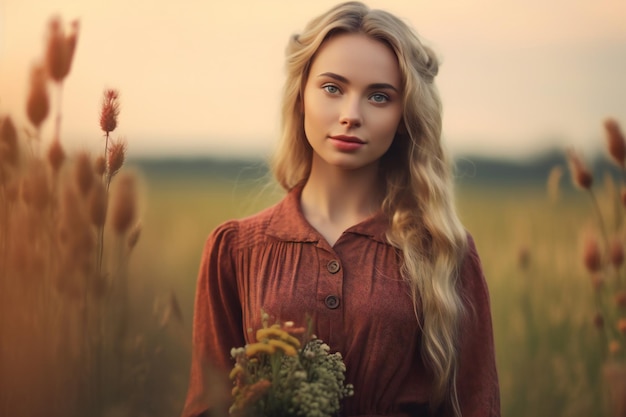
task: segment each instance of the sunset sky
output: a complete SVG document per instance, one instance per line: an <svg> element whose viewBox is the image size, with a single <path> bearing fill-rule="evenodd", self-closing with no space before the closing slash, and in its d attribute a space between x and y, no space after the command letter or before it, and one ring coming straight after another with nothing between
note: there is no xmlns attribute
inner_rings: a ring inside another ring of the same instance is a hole
<svg viewBox="0 0 626 417"><path fill-rule="evenodd" d="M59 15L67 22L79 18L81 27L75 61L64 88L62 138L68 146L98 150L102 141L97 116L104 87L120 89L122 109L119 126L114 134L126 137L131 155L267 155L274 146L278 131L279 97L283 79L283 53L288 37L302 28L309 19L331 7L337 1L237 0L222 1L202 0L0 0L0 113L9 113L25 125L24 111L30 66L43 55L46 26L50 16ZM383 0L365 2L372 7L387 9L409 22L432 48L437 51L442 61L438 83L444 103L444 142L454 154L484 154L502 156L528 155L547 148L573 146L588 152L603 145L602 121L607 115L617 118L626 130L626 0ZM52 121L47 120L42 140L49 141Z"/></svg>

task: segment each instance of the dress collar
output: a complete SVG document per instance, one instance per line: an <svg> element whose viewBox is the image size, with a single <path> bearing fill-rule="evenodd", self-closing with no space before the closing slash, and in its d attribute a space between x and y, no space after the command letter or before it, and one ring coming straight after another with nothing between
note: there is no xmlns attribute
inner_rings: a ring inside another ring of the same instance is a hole
<svg viewBox="0 0 626 417"><path fill-rule="evenodd" d="M277 205L270 219L266 233L271 236L284 241L301 242L321 242L323 239L316 229L309 224L302 211L300 201L303 186L292 188L288 193ZM386 237L386 232L388 228L388 221L380 210L379 212L359 223L347 229L344 233L348 233L362 235L383 243L388 243Z"/></svg>

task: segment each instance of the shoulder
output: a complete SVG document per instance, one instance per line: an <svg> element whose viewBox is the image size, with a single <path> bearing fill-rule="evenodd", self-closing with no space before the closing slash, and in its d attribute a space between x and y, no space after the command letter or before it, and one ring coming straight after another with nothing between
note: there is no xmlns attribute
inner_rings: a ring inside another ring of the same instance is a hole
<svg viewBox="0 0 626 417"><path fill-rule="evenodd" d="M468 232L467 237L467 248L459 274L461 295L466 305L469 309L470 317L482 317L483 319L490 314L490 294L480 258L473 238Z"/></svg>
<svg viewBox="0 0 626 417"><path fill-rule="evenodd" d="M207 240L207 246L213 246L217 244L221 246L227 246L233 250L239 249L252 246L266 240L266 230L277 208L278 204L261 211L253 215L239 219L232 219L224 222L219 225L212 231Z"/></svg>
<svg viewBox="0 0 626 417"><path fill-rule="evenodd" d="M488 298L487 285L483 270L482 263L473 236L467 231L467 244L465 253L459 273L460 273L460 277L461 285L464 290L465 294L473 294L473 298Z"/></svg>
<svg viewBox="0 0 626 417"><path fill-rule="evenodd" d="M482 275L482 267L481 262L476 245L475 241L470 232L466 232L466 248L463 259L462 264L462 274L473 272L475 273L478 272Z"/></svg>

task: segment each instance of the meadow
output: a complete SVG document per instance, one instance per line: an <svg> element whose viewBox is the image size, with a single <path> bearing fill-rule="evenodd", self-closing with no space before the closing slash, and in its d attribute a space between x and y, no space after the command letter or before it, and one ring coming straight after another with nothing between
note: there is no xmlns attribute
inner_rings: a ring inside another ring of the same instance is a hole
<svg viewBox="0 0 626 417"><path fill-rule="evenodd" d="M602 350L600 332L591 324L594 311L592 286L583 266L580 245L581 229L594 226L591 203L584 195L573 191L563 177L564 191L555 202L543 184L506 186L461 185L458 190L458 206L463 222L475 238L491 293L494 330L501 387L503 416L605 416L603 383L600 377ZM184 319L182 328L173 339L168 339L172 383L166 391L173 390L172 406L184 396L196 274L204 240L213 227L226 219L248 215L278 199L281 193L268 189L263 181L203 178L198 176L163 177L157 176L144 180L143 234L132 261L132 275L139 293L144 297L151 288L154 296L172 291L177 295Z"/></svg>
<svg viewBox="0 0 626 417"><path fill-rule="evenodd" d="M137 220L141 225L141 236L124 264L127 296L105 293L105 304L81 290L69 298L54 285L48 286L47 276L25 275L17 282L11 275L1 276L0 333L0 415L39 416L44 409L51 416L86 415L109 417L143 416L160 417L179 415L187 388L191 345L191 330L196 279L203 243L213 228L226 219L246 216L280 199L282 192L267 185L267 178L251 179L249 175L221 176L146 172L132 165L125 170L136 179ZM593 324L596 293L584 265L583 240L586 232L598 229L592 202L583 192L573 190L567 178L562 178L559 198L543 184L487 185L462 180L457 188L457 203L463 223L474 236L490 290L503 416L606 416L606 382L600 377L606 349L600 332ZM612 218L615 185L609 180L595 191L602 211ZM114 308L101 316L99 328L83 324L83 316L97 306ZM113 235L107 233L104 246L119 244ZM129 308L121 315L116 309L124 299ZM109 327L108 340L100 330ZM116 333L122 323L124 333Z"/></svg>

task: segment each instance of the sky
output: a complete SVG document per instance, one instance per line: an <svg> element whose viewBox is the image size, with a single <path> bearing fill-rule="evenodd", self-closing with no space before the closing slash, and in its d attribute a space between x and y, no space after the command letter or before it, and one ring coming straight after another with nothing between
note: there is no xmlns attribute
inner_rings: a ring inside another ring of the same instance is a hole
<svg viewBox="0 0 626 417"><path fill-rule="evenodd" d="M289 36L300 31L309 20L337 3L329 0L131 0L0 0L0 113L9 114L25 127L25 106L30 68L43 55L47 21L56 14L67 22L78 18L81 26L74 63L64 86L61 101L56 89L51 89L54 106L62 105L62 140L66 147L99 150L103 140L98 121L102 92L106 87L120 90L121 113L114 137L126 138L130 156L268 156L275 146L279 130L280 94L284 77L283 65L284 51ZM442 60L437 82L443 101L443 144L454 155L480 155L504 157L528 157L548 149L572 147L593 153L604 145L603 119L614 116L626 130L626 0L374 0L366 2L370 7L387 9L409 23ZM42 142L49 142L52 136L52 118L43 125Z"/></svg>

